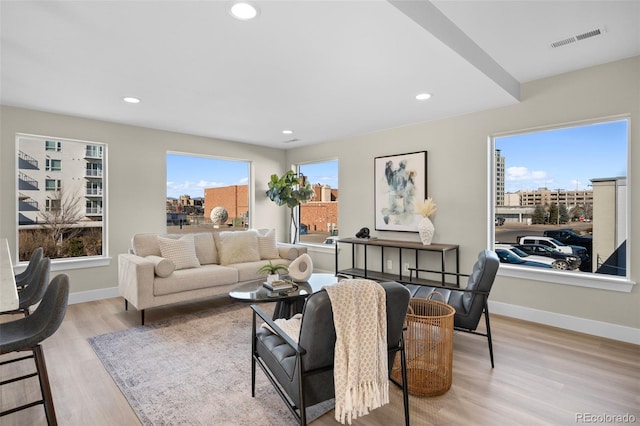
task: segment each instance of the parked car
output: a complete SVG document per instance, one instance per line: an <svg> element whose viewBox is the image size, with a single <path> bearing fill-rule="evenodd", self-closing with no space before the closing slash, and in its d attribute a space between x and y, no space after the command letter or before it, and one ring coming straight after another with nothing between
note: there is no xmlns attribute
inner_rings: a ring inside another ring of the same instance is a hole
<svg viewBox="0 0 640 426"><path fill-rule="evenodd" d="M560 229L556 230L548 230L544 232L544 236L552 237L565 244L572 246L580 246L586 248L586 256L582 256L582 264L581 270L591 270L591 264L593 244L593 237L590 235L579 235L571 229Z"/></svg>
<svg viewBox="0 0 640 426"><path fill-rule="evenodd" d="M565 244L551 237L543 236L518 236L517 240L519 244L539 244L544 245L561 252L569 254L574 254L580 257L583 262L589 256L586 248L579 246Z"/></svg>
<svg viewBox="0 0 640 426"><path fill-rule="evenodd" d="M562 253L547 246L535 244L527 244L523 245L520 244L512 246L521 250L528 254L533 255L549 257L555 259L560 262L558 269L567 269L571 270L580 268L581 263L581 259L573 254Z"/></svg>
<svg viewBox="0 0 640 426"><path fill-rule="evenodd" d="M568 245L575 245L584 247L590 250L592 246L593 239L591 235L580 235L576 233L571 229L558 229L556 230L548 230L544 231L543 235L548 237L552 237L561 242Z"/></svg>
<svg viewBox="0 0 640 426"><path fill-rule="evenodd" d="M546 246L563 253L568 254L572 254L580 258L581 262L580 270L585 271L590 271L591 265L591 261L589 253L586 248L574 245L567 245L551 237L543 236L522 236L517 238L517 242L520 244L530 245L531 244L538 244Z"/></svg>
<svg viewBox="0 0 640 426"><path fill-rule="evenodd" d="M501 217L496 217L495 220L495 226L502 226L505 222L505 218Z"/></svg>
<svg viewBox="0 0 640 426"><path fill-rule="evenodd" d="M324 240L324 244L330 244L334 245L335 244L338 239L339 241L339 236L335 235L337 236L332 236L328 237Z"/></svg>
<svg viewBox="0 0 640 426"><path fill-rule="evenodd" d="M506 250L526 261L536 262L547 265L554 269L567 269L567 265L566 262L554 259L549 257L536 255L531 255L511 245L505 244L496 244L495 247L497 249Z"/></svg>
<svg viewBox="0 0 640 426"><path fill-rule="evenodd" d="M499 258L501 263L513 264L525 266L530 266L534 267L547 268L552 269L551 265L543 263L532 261L526 260L506 249L496 248L495 251Z"/></svg>

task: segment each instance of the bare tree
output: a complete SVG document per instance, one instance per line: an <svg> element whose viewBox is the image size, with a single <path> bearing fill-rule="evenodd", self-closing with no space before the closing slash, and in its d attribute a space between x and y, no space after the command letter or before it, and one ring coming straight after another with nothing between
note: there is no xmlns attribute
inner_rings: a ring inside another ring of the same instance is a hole
<svg viewBox="0 0 640 426"><path fill-rule="evenodd" d="M39 211L39 214L43 221L42 228L46 230L49 236L57 247L59 252L63 237L69 239L74 238L82 232L82 227L75 226L84 216L84 196L83 192L79 190L73 191L66 191L62 189L53 194L49 208Z"/></svg>

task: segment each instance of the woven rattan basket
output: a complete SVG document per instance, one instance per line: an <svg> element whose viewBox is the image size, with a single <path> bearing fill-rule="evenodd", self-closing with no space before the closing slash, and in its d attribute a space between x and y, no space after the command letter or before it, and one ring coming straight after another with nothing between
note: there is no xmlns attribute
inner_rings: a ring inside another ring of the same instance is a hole
<svg viewBox="0 0 640 426"><path fill-rule="evenodd" d="M410 394L420 396L434 396L444 394L450 389L452 381L453 328L455 309L445 303L429 298L412 298L406 320L405 343L406 350L408 390ZM399 357L397 357L392 371L392 378L399 383L402 383L401 368Z"/></svg>

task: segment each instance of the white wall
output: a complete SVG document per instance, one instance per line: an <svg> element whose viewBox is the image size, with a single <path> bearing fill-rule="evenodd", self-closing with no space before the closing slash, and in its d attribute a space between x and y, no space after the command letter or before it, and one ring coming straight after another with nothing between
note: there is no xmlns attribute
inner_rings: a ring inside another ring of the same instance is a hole
<svg viewBox="0 0 640 426"><path fill-rule="evenodd" d="M271 173L282 173L290 164L339 158L340 204L340 236L354 235L362 226L369 226L374 236L419 241L416 234L375 231L373 211L373 157L428 150L428 193L437 201L439 210L434 220L436 231L435 242L458 243L461 247L461 271L468 271L480 250L487 247L487 138L490 134L621 114L631 114L630 205L632 219L640 209L640 173L640 156L638 149L640 134L640 57L630 59L523 84L522 102L518 105L389 130L284 152L262 147L121 125L99 121L7 107L1 108L0 176L0 237L7 237L15 251L16 216L15 167L15 134L20 132L108 143L109 190L108 194L110 254L115 258L109 267L70 271L73 292L99 291L117 286L117 254L126 251L132 234L139 232L161 232L165 226L165 152L176 151L227 157L253 161L255 197L255 227L277 227L280 241L286 238L287 211L270 202L264 194ZM561 326L578 318L582 324L573 328L603 326L604 334L614 326L623 333L640 336L640 285L635 285L631 294L503 277L498 277L491 298L494 305L506 313L520 310L515 315L545 316ZM632 280L638 282L640 277L635 241L640 241L640 227L632 221L628 248L632 256Z"/></svg>
<svg viewBox="0 0 640 426"><path fill-rule="evenodd" d="M341 237L353 236L362 226L368 226L379 238L419 241L417 234L374 231L373 170L374 157L428 150L428 194L437 202L438 210L433 221L436 228L435 242L460 244L461 248L461 271L469 271L479 251L487 247L487 210L488 136L497 133L631 113L631 152L629 180L632 190L630 202L632 218L637 217L640 206L640 173L634 173L640 166L639 140L640 134L640 56L617 62L527 83L522 85L522 102L516 105L442 120L403 127L299 149L292 149L287 152L289 163L298 163L331 156L339 158L340 206L339 227ZM498 277L491 296L497 307L520 307L529 314L539 314L560 321L566 316L585 320L585 324L596 325L602 323L616 325L635 336L640 336L640 285L635 285L631 293L616 292L513 278ZM628 246L633 258L638 259L636 241L640 241L640 226L632 221L631 236ZM640 265L632 260L632 281L639 282ZM341 261L350 262L350 249L340 254Z"/></svg>
<svg viewBox="0 0 640 426"><path fill-rule="evenodd" d="M132 234L140 232L165 232L166 170L165 160L167 151L173 151L252 161L252 184L255 189L255 212L252 226L278 229L278 239L284 241L286 237L286 224L288 210L277 206L266 197L267 183L272 173L281 174L285 168L284 151L252 145L116 124L94 120L2 106L0 118L1 131L0 150L0 197L3 201L0 206L0 236L8 238L15 260L16 216L16 133L23 133L107 143L107 166L108 177L107 198L108 220L107 228L109 253L112 258L110 265L105 267L64 271L70 275L71 293L98 291L97 294L114 295L113 287L117 287L117 254L127 252Z"/></svg>

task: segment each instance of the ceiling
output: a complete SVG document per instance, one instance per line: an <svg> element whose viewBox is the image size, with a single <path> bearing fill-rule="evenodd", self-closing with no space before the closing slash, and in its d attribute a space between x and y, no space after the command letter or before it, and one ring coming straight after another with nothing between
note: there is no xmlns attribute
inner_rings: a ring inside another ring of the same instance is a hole
<svg viewBox="0 0 640 426"><path fill-rule="evenodd" d="M640 55L640 1L416 1L396 0L315 1L311 0L253 1L260 13L254 21L237 21L227 12L231 2L218 1L1 1L1 54L0 99L2 104L285 149L345 138L390 128L519 103L520 83L633 56ZM603 34L554 48L549 44L599 28ZM424 91L433 95L428 101L417 101L414 96ZM127 95L142 99L135 106L121 101ZM294 130L293 135L282 134L283 129Z"/></svg>

